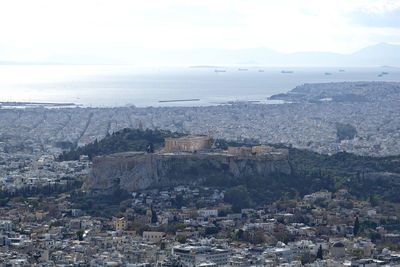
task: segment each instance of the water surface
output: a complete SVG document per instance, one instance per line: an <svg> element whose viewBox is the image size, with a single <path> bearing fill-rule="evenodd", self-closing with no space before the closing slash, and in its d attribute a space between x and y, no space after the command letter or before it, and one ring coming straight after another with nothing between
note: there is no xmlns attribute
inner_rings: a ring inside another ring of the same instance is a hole
<svg viewBox="0 0 400 267"><path fill-rule="evenodd" d="M286 92L301 84L308 83L354 81L400 81L400 69L390 68L286 68L254 67L218 67L204 68L182 67L148 67L103 65L99 66L89 65L0 65L0 101L55 102L71 102L85 106L124 106L128 105L143 106L188 106L216 104L228 101L245 101L249 100L265 102L269 96L278 93ZM177 99L200 99L199 101L169 102L158 102L162 100L174 100ZM294 72L282 74L281 70L289 70ZM389 72L385 75L378 76L381 72ZM226 72L215 72L216 68Z"/></svg>

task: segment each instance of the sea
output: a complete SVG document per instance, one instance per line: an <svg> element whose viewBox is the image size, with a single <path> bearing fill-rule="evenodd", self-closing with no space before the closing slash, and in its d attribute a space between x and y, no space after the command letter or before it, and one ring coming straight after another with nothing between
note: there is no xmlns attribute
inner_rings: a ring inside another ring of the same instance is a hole
<svg viewBox="0 0 400 267"><path fill-rule="evenodd" d="M307 83L318 83L352 81L400 81L400 68L386 67L352 68L328 67L309 68L301 67L286 68L255 66L190 66L168 67L145 67L125 65L0 65L0 102L70 103L84 107L111 107L134 106L138 107L159 106L199 106L216 105L240 101L253 101L257 103L278 103L268 100L269 96L279 93L284 93L300 85Z"/></svg>

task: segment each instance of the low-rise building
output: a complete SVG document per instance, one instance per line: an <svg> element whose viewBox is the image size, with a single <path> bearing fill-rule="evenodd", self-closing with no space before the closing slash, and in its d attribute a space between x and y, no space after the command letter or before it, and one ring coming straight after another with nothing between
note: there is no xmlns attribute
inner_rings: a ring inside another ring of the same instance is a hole
<svg viewBox="0 0 400 267"><path fill-rule="evenodd" d="M143 234L143 238L147 240L152 243L157 243L161 241L165 235L165 233L163 232L148 231L144 231Z"/></svg>
<svg viewBox="0 0 400 267"><path fill-rule="evenodd" d="M199 245L180 245L173 247L172 253L180 258L182 262L183 262L188 266L198 266L203 263L208 262L214 263L218 266L223 266L227 264L230 253L228 250L224 249L217 248L209 246Z"/></svg>
<svg viewBox="0 0 400 267"><path fill-rule="evenodd" d="M118 231L122 231L127 229L128 223L127 219L123 217L121 218L113 218L113 222L115 230Z"/></svg>
<svg viewBox="0 0 400 267"><path fill-rule="evenodd" d="M203 217L207 218L208 217L213 216L217 217L218 215L218 210L216 209L200 209L199 211L198 209L198 214Z"/></svg>

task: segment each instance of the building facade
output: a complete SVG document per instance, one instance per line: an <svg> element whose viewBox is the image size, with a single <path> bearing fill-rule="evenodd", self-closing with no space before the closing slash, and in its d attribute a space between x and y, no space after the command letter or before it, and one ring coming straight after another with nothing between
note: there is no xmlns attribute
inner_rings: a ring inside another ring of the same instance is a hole
<svg viewBox="0 0 400 267"><path fill-rule="evenodd" d="M143 238L149 241L149 242L156 243L160 242L163 238L164 238L165 234L164 232L146 231L144 231L143 234Z"/></svg>
<svg viewBox="0 0 400 267"><path fill-rule="evenodd" d="M127 219L123 217L121 218L113 218L113 222L115 230L118 231L122 231L127 229L128 223Z"/></svg>
<svg viewBox="0 0 400 267"><path fill-rule="evenodd" d="M172 253L188 266L199 266L203 263L212 263L217 266L226 266L228 263L228 259L230 252L225 249L221 249L213 247L201 245L180 245L173 247Z"/></svg>

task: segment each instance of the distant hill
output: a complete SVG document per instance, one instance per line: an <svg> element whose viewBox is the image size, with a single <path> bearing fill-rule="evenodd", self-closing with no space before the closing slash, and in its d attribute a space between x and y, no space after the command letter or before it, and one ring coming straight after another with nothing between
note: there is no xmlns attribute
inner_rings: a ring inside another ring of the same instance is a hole
<svg viewBox="0 0 400 267"><path fill-rule="evenodd" d="M33 62L51 62L54 64L106 64L167 65L174 65L178 64L189 65L234 65L238 64L251 65L292 66L393 66L400 67L400 45L382 43L364 48L352 54L344 54L324 52L301 52L285 54L266 48L262 48L240 49L236 50L228 49L203 49L181 50L163 50L165 51L144 48L130 47L119 47L118 49L109 47L71 50L70 48L55 48L54 51L45 51L32 49L32 54L40 54L40 59ZM5 49L0 47L0 60L10 64L13 62L11 55L24 55L28 52L9 48ZM23 58L29 58L28 55Z"/></svg>
<svg viewBox="0 0 400 267"><path fill-rule="evenodd" d="M376 45L367 47L356 52L351 55L348 60L350 62L357 62L361 65L384 65L395 66L400 67L400 45L395 45L382 43Z"/></svg>

